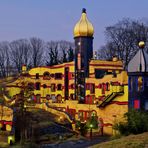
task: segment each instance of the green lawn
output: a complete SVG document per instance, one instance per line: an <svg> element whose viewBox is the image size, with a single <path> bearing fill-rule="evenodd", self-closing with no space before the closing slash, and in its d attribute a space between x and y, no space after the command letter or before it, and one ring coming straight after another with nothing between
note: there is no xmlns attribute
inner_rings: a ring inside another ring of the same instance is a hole
<svg viewBox="0 0 148 148"><path fill-rule="evenodd" d="M113 140L108 142L106 142L92 146L90 147L93 148L148 148L148 132L145 133L137 135L132 135L125 137L121 137L123 138Z"/></svg>

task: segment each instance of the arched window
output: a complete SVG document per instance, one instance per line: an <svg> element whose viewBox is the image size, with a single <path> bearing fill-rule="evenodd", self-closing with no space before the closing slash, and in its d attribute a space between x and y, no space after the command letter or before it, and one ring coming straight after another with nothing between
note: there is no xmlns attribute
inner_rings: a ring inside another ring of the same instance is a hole
<svg viewBox="0 0 148 148"><path fill-rule="evenodd" d="M74 89L75 88L74 84L71 84L71 89Z"/></svg>
<svg viewBox="0 0 148 148"><path fill-rule="evenodd" d="M50 79L50 73L48 72L44 72L43 77L43 79L48 80Z"/></svg>
<svg viewBox="0 0 148 148"><path fill-rule="evenodd" d="M40 82L37 82L35 86L36 86L36 90L40 90Z"/></svg>
<svg viewBox="0 0 148 148"><path fill-rule="evenodd" d="M52 99L50 97L50 95L46 95L46 99L48 100Z"/></svg>
<svg viewBox="0 0 148 148"><path fill-rule="evenodd" d="M62 97L59 93L57 96L57 102L60 103L62 102Z"/></svg>
<svg viewBox="0 0 148 148"><path fill-rule="evenodd" d="M43 87L44 89L48 87L47 86L46 84L43 84Z"/></svg>
<svg viewBox="0 0 148 148"><path fill-rule="evenodd" d="M74 94L72 94L74 93L70 94L70 99L73 100L74 100Z"/></svg>
<svg viewBox="0 0 148 148"><path fill-rule="evenodd" d="M62 84L58 84L57 86L57 90L62 90Z"/></svg>

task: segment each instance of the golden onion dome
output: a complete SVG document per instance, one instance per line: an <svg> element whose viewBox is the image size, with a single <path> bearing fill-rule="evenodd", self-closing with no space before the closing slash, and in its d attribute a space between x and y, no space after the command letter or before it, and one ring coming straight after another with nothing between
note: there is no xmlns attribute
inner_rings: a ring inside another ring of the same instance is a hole
<svg viewBox="0 0 148 148"><path fill-rule="evenodd" d="M75 25L74 30L74 37L78 37L82 36L86 37L89 36L87 37L92 37L94 33L94 29L92 24L91 24L87 18L86 11L86 10L87 9L83 8L81 17L77 24Z"/></svg>

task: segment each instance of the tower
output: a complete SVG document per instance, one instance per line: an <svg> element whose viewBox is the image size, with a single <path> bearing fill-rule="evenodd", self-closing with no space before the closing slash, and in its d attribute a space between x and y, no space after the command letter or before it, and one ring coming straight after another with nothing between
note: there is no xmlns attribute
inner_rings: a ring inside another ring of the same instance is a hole
<svg viewBox="0 0 148 148"><path fill-rule="evenodd" d="M148 55L144 49L144 44L146 44L142 41L140 42L139 43L139 48L140 48L136 55L131 60L128 65L128 83L129 101L129 108L134 108L136 109L148 111Z"/></svg>
<svg viewBox="0 0 148 148"><path fill-rule="evenodd" d="M88 77L89 77L89 62L93 56L93 39L94 29L92 24L88 21L86 13L86 9L84 7L82 10L82 14L80 19L76 25L75 24L74 31L75 49L75 99L78 99L80 104L85 102L85 78Z"/></svg>

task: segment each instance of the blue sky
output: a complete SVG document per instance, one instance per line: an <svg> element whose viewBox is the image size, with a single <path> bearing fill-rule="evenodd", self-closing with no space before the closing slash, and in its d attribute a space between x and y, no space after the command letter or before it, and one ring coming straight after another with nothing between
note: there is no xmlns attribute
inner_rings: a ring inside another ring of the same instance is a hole
<svg viewBox="0 0 148 148"><path fill-rule="evenodd" d="M73 28L76 23L79 19L81 15L82 8L86 8L88 17L91 22L92 22L95 29L94 40L94 49L98 49L98 48L105 43L104 32L106 27L114 24L126 17L134 19L139 19L148 18L148 0L0 0L0 41L6 41L4 40L10 41L15 40L21 38L39 37L45 41L56 40L64 40L73 41Z"/></svg>

